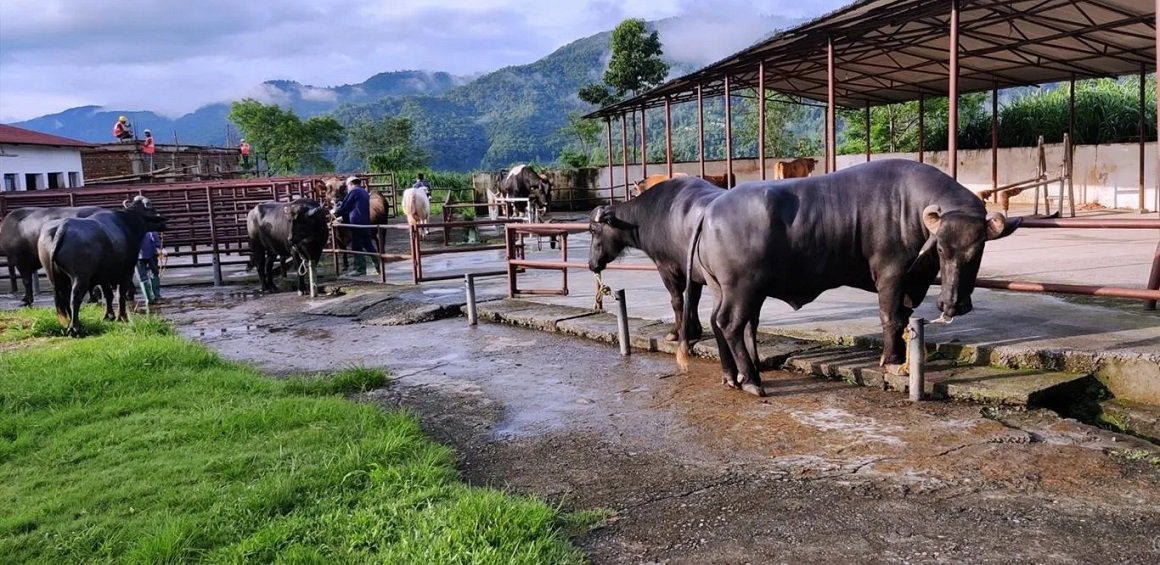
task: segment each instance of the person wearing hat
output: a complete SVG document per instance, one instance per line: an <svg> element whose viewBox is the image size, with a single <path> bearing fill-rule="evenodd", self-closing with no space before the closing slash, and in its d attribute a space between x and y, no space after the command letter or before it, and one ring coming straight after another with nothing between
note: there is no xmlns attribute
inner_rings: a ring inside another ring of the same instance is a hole
<svg viewBox="0 0 1160 565"><path fill-rule="evenodd" d="M134 135L131 127L127 119L127 117L122 115L118 119L113 128L113 135L120 141L129 141L134 139Z"/></svg>
<svg viewBox="0 0 1160 565"><path fill-rule="evenodd" d="M154 138L153 138L150 130L146 129L144 132L144 144L142 150L145 156L146 167L148 172L152 174L153 168L153 158L155 151Z"/></svg>
<svg viewBox="0 0 1160 565"><path fill-rule="evenodd" d="M358 177L352 176L347 178L346 183L348 189L346 194L332 212L335 217L339 217L344 219L343 223L370 226L369 194ZM351 235L351 250L376 253L370 228L348 228ZM353 269L342 276L361 276L366 274L366 255L355 255ZM376 274L379 270L378 262L372 261Z"/></svg>

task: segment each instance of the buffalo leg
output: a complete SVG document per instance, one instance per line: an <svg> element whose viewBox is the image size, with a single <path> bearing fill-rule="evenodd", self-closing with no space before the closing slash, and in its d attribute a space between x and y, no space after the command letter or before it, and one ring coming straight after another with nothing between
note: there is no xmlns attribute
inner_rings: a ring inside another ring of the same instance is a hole
<svg viewBox="0 0 1160 565"><path fill-rule="evenodd" d="M62 275L55 280L53 285L54 305L59 323L67 329L70 321L70 294L71 284L66 277Z"/></svg>
<svg viewBox="0 0 1160 565"><path fill-rule="evenodd" d="M20 275L24 288L24 296L21 302L22 306L32 306L34 300L33 289L33 279L36 275L36 269L20 269Z"/></svg>
<svg viewBox="0 0 1160 565"><path fill-rule="evenodd" d="M662 275L662 280L669 293L674 314L674 323L670 332L665 335L666 341L674 342L678 340L680 328L684 322L683 316L685 277L678 274L667 273ZM693 284L690 289L691 305L690 319L692 323L686 325L686 330L690 341L700 340L703 335L703 330L696 309L702 289L701 285Z"/></svg>
<svg viewBox="0 0 1160 565"><path fill-rule="evenodd" d="M895 284L884 284L884 289L879 291L880 312L880 318L883 331L883 352L880 361L880 365L884 366L901 364L905 355L902 333L905 327L907 317L912 310L903 306L901 285Z"/></svg>
<svg viewBox="0 0 1160 565"><path fill-rule="evenodd" d="M719 323L719 317L721 310L721 301L718 296L710 321L711 327L715 337L718 346L719 356L722 367L722 383L732 388L740 388L737 381L738 369L734 358L730 353L730 349Z"/></svg>
<svg viewBox="0 0 1160 565"><path fill-rule="evenodd" d="M100 285L98 290L102 291L106 307L106 311L104 319L108 321L112 321L116 319L113 308L113 304L114 294L112 285Z"/></svg>
<svg viewBox="0 0 1160 565"><path fill-rule="evenodd" d="M703 332L703 328L698 311L698 307L703 289L703 285L693 282L689 286L690 317L686 322L688 329L690 339L701 339Z"/></svg>
<svg viewBox="0 0 1160 565"><path fill-rule="evenodd" d="M100 302L103 295L103 292L99 284L90 289L89 294L89 298L88 302L92 304L96 304Z"/></svg>
<svg viewBox="0 0 1160 565"><path fill-rule="evenodd" d="M267 255L265 263L266 281L263 289L273 293L278 291L277 285L276 285L272 274L275 261L274 255ZM285 264L284 260L280 259L283 269L283 274L285 277Z"/></svg>
<svg viewBox="0 0 1160 565"><path fill-rule="evenodd" d="M117 321L128 322L127 307L127 303L130 299L130 295L133 291L133 286L132 277L131 275L119 284L118 301L119 299ZM110 284L109 289L110 296L112 292L112 288Z"/></svg>
<svg viewBox="0 0 1160 565"><path fill-rule="evenodd" d="M738 382L744 391L757 396L764 396L759 373L755 361L750 355L746 334L751 324L755 323L754 311L759 312L761 303L748 297L740 289L731 294L741 295L740 299L729 300L722 304L718 317L720 326L728 346L728 352L722 351L721 355L732 354L738 369Z"/></svg>
<svg viewBox="0 0 1160 565"><path fill-rule="evenodd" d="M81 334L80 322L81 308L89 292L89 288L81 282L80 278L73 278L71 286L71 299L69 315L70 318L67 330L67 335L78 338Z"/></svg>

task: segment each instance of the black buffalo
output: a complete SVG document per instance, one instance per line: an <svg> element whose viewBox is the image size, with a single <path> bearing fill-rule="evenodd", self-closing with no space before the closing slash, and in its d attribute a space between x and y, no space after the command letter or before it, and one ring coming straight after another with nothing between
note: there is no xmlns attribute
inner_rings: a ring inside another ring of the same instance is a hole
<svg viewBox="0 0 1160 565"><path fill-rule="evenodd" d="M37 270L43 267L38 252L38 240L41 230L48 222L72 217L85 218L97 213L110 211L109 209L96 206L85 206L81 207L29 207L16 209L6 215L0 225L0 251L8 258L9 264L15 267L21 278L25 291L21 303L26 306L31 306L34 300L32 285ZM111 316L112 310L110 306L106 316ZM95 298L97 290L93 289Z"/></svg>
<svg viewBox="0 0 1160 565"><path fill-rule="evenodd" d="M126 303L134 289L133 275L142 240L147 231L165 231L167 219L157 214L144 200L125 201L125 210L106 210L84 217L75 217L53 220L44 224L38 236L38 255L53 287L55 306L58 318L72 337L80 335L79 313L84 296L93 286L100 285L103 289L108 309L106 318L110 318L113 290L117 288L119 296L119 311L116 320L127 321Z"/></svg>
<svg viewBox="0 0 1160 565"><path fill-rule="evenodd" d="M1007 236L1021 224L998 213L989 214L977 196L935 167L906 160L884 160L862 164L823 176L742 184L709 204L688 246L687 262L700 268L717 300L711 322L719 347L725 384L764 396L757 368L756 329L761 307L766 297L778 298L798 310L829 289L847 286L878 293L884 345L880 363L892 372L900 372L904 353L902 337L909 315L920 304L937 275L942 277L938 306L945 319L971 312L971 297L986 241ZM681 368L687 367L688 338L682 335L677 357Z"/></svg>
<svg viewBox="0 0 1160 565"><path fill-rule="evenodd" d="M589 270L599 273L627 247L641 249L656 265L663 282L670 295L675 319L673 328L666 336L667 341L676 341L683 319L684 292L686 285L686 257L688 244L704 210L708 204L726 192L699 177L679 177L658 183L633 200L596 208L589 217L591 240L589 256ZM702 329L697 310L704 279L695 267L689 295L688 331L690 339L700 339Z"/></svg>
<svg viewBox="0 0 1160 565"><path fill-rule="evenodd" d="M317 266L329 237L329 225L326 211L316 200L302 198L289 202L267 202L256 205L247 215L247 229L251 250L251 268L256 264L263 291L277 292L272 275L275 259L289 259L299 267L297 289L301 294L307 291L303 268L308 260L311 266Z"/></svg>
<svg viewBox="0 0 1160 565"><path fill-rule="evenodd" d="M496 187L500 196L511 198L529 198L528 204L543 217L550 210L552 185L550 178L543 174L537 172L529 165L518 165L505 175ZM513 204L516 211L521 213L528 212L527 207L522 202Z"/></svg>

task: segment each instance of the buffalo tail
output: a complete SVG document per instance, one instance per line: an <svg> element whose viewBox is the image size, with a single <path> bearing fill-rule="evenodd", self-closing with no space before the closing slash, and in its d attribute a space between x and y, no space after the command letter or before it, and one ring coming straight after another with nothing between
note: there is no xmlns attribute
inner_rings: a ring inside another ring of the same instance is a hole
<svg viewBox="0 0 1160 565"><path fill-rule="evenodd" d="M690 298L691 294L690 290L693 283L692 278L692 267L702 228L704 217L703 211L698 219L687 251L685 276L686 280L685 287L683 291L682 322L678 329L679 343L676 355L676 360L680 371L685 374L688 369L689 346L688 341L688 326L692 308Z"/></svg>

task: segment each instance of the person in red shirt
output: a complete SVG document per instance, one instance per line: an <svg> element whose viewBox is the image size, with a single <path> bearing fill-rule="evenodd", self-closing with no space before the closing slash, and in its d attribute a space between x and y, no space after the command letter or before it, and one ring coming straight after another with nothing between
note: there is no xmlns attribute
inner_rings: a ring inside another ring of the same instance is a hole
<svg viewBox="0 0 1160 565"><path fill-rule="evenodd" d="M148 129L144 131L144 142L143 151L145 155L145 159L147 170L151 173L153 170L153 157L155 150L154 140L150 131Z"/></svg>
<svg viewBox="0 0 1160 565"><path fill-rule="evenodd" d="M250 148L249 144L247 143L245 139L241 139L239 148L241 153L242 163L243 168L249 168L250 164L249 162Z"/></svg>

